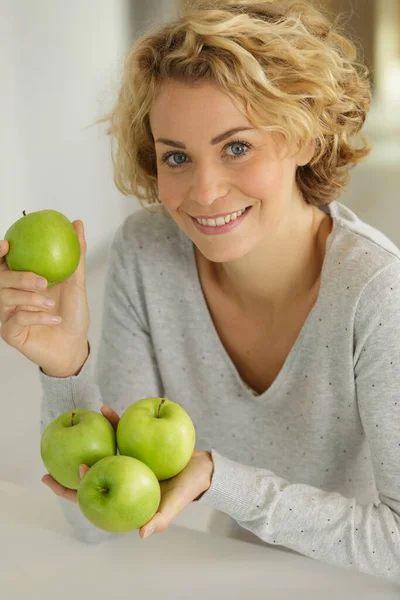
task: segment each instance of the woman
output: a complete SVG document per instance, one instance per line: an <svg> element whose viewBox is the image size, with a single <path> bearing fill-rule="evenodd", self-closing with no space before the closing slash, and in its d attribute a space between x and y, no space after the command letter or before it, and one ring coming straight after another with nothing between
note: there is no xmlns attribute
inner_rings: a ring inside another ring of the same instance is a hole
<svg viewBox="0 0 400 600"><path fill-rule="evenodd" d="M116 185L123 193L137 196L143 204L116 231L110 250L105 291L102 335L93 378L88 336L89 318L85 285L85 241L82 221L73 222L81 240L82 259L72 278L42 294L55 301L55 307L43 311L40 292L32 293L34 275L6 271L4 259L0 276L2 338L38 365L43 391L41 427L72 407L99 409L116 426L120 415L134 400L161 395L182 404L196 426L196 451L181 475L162 483L162 501L157 514L139 531L140 537L166 529L176 515L194 500L219 510L266 543L279 545L320 561L400 581L400 436L398 391L400 387L400 251L390 240L336 200L348 181L350 169L370 153L366 141L357 147L353 138L361 131L371 99L367 70L356 62L356 49L306 0L271 2L199 2L186 6L178 19L142 35L127 55L120 94L112 114L106 117L117 146L113 159ZM109 535L92 527L79 513L75 491L64 489L47 474L42 480L63 500L64 512L81 537L98 541ZM61 324L50 325L50 315L62 316ZM9 249L3 240L0 256Z"/></svg>

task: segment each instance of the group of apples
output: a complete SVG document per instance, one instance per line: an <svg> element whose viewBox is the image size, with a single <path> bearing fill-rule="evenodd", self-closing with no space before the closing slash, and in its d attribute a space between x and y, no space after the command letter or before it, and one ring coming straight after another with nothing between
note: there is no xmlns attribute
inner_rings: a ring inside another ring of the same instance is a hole
<svg viewBox="0 0 400 600"><path fill-rule="evenodd" d="M195 429L191 418L179 404L165 398L144 398L129 406L119 420L116 432L105 416L92 410L78 409L65 412L48 424L42 435L40 446L42 460L50 475L59 483L68 488L77 490L78 503L83 514L96 527L110 532L121 533L140 528L152 518L158 509L161 498L160 481L173 477L182 471L191 458L195 445ZM74 226L64 214L52 209L46 209L22 215L7 231L4 237L9 243L9 250L5 258L9 269L17 271L30 271L47 279L49 288L71 276L78 267L80 259L80 243ZM79 473L80 463L91 467L80 480Z"/></svg>
<svg viewBox="0 0 400 600"><path fill-rule="evenodd" d="M63 486L77 490L77 500L82 513L96 527L114 533L122 533L143 527L157 512L161 498L160 481L169 479L181 472L191 458L195 445L195 430L192 420L182 406L170 400L158 397L141 399L128 407L119 420L116 431L106 417L92 410L83 409L71 410L62 414L47 425L42 435L40 444L41 458L50 475ZM79 464L85 464L91 468L79 479Z"/></svg>

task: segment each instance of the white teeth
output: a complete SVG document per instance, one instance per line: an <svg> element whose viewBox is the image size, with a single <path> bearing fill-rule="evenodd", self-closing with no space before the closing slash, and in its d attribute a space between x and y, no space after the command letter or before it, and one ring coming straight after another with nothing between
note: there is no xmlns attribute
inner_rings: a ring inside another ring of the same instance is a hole
<svg viewBox="0 0 400 600"><path fill-rule="evenodd" d="M230 222L231 221L235 220L239 217L244 213L246 209L245 208L224 217L219 217L216 219L196 219L199 223L205 225L215 227L221 226Z"/></svg>

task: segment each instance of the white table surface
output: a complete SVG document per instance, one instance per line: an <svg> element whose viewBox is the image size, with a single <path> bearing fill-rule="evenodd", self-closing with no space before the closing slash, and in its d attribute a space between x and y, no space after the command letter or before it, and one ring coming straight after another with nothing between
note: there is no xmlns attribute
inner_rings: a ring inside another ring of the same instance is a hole
<svg viewBox="0 0 400 600"><path fill-rule="evenodd" d="M297 600L357 600L400 600L400 586L380 578L320 563L309 558L272 548L171 525L165 532L154 534L145 540L140 539L136 531L120 535L101 544L90 545L76 539L64 518L56 497L49 493L49 488L29 488L0 480L0 599L5 600L107 600L180 600L240 599Z"/></svg>

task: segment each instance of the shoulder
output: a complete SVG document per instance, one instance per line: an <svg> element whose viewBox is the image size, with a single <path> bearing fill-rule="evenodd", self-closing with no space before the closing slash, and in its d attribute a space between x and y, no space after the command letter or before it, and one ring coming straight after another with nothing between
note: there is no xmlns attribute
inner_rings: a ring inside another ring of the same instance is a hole
<svg viewBox="0 0 400 600"><path fill-rule="evenodd" d="M337 230L337 237L342 246L346 246L351 255L360 257L367 256L366 262L378 266L382 263L389 263L396 259L400 259L400 250L392 240L391 240L382 232L361 219L349 208L338 202L332 202L326 211L331 215L335 222Z"/></svg>
<svg viewBox="0 0 400 600"><path fill-rule="evenodd" d="M335 201L329 211L334 219L336 227L336 234L332 241L330 271L336 274L335 284L341 291L341 302L347 297L352 299L356 328L368 329L382 326L382 316L389 327L399 323L400 309L400 250L385 234L360 219L352 210Z"/></svg>
<svg viewBox="0 0 400 600"><path fill-rule="evenodd" d="M354 212L336 201L322 209L332 216L334 224L326 246L326 253L322 276L324 288L324 293L322 298L323 310L335 313L340 320L345 314L353 323L356 333L373 326L379 327L382 322L382 315L386 315L385 323L389 324L397 321L400 314L400 251L396 245L380 231L361 220Z"/></svg>
<svg viewBox="0 0 400 600"><path fill-rule="evenodd" d="M330 268L335 274L334 280L341 279L361 296L365 292L377 285L392 281L396 285L400 279L400 250L393 241L380 231L359 218L353 211L338 202L334 202L329 207L329 211L334 221L334 231L329 249L330 257Z"/></svg>

